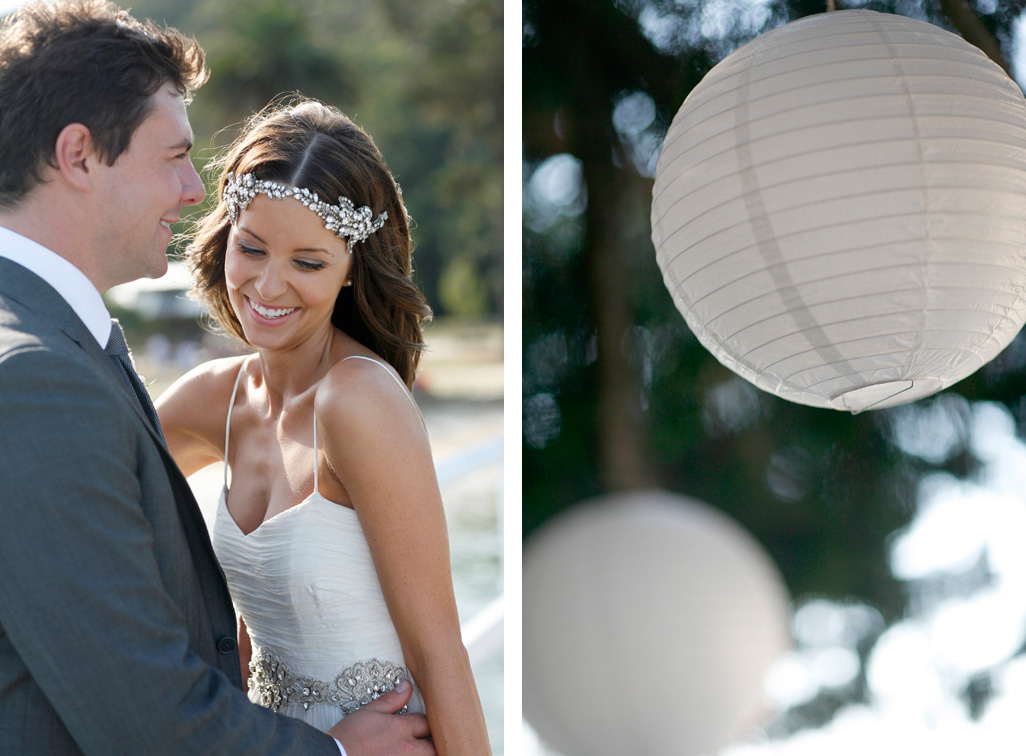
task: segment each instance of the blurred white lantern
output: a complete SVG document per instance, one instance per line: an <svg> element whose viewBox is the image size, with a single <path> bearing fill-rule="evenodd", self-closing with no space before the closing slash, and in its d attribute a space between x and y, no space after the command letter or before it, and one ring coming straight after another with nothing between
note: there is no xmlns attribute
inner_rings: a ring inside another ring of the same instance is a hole
<svg viewBox="0 0 1026 756"><path fill-rule="evenodd" d="M764 712L763 678L771 662L790 645L788 597L777 570L759 544L730 517L694 500L660 491L635 491L586 502L559 516L529 540L523 558L523 714L542 738L567 756L622 756L626 754L693 756L713 753L758 723Z"/></svg>
<svg viewBox="0 0 1026 756"><path fill-rule="evenodd" d="M724 364L762 389L802 404L855 411L898 404L927 396L969 375L1007 346L1026 321L1026 103L1019 87L978 49L932 24L866 10L848 10L801 19L760 36L719 63L686 98L666 137L658 164L652 207L653 238L666 284L694 334Z"/></svg>

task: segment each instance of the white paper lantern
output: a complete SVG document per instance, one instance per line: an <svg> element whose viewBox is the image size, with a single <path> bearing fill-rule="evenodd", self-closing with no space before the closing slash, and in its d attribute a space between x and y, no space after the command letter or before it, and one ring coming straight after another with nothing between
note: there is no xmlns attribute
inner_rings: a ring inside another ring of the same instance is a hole
<svg viewBox="0 0 1026 756"><path fill-rule="evenodd" d="M567 756L621 756L625 754L691 756L714 753L757 723L764 712L762 680L771 662L790 645L788 597L778 572L759 544L728 516L694 500L660 491L635 491L586 502L557 517L529 540L523 558L523 714L543 740Z"/></svg>
<svg viewBox="0 0 1026 756"><path fill-rule="evenodd" d="M666 284L694 334L724 364L762 389L802 404L855 411L898 404L927 396L971 374L1011 342L1026 318L1026 103L1018 86L977 48L929 23L865 10L848 10L801 19L760 36L716 65L685 100L666 137L657 167L652 210L653 239Z"/></svg>

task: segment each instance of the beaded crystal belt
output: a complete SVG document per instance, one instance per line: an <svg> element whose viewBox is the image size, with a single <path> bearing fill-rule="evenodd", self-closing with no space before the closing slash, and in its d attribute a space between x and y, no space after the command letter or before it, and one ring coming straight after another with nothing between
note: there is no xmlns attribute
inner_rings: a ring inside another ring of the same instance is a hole
<svg viewBox="0 0 1026 756"><path fill-rule="evenodd" d="M306 711L311 704L324 703L339 707L345 716L400 684L408 676L404 667L375 659L355 664L345 669L330 683L295 674L276 653L254 646L250 666L250 690L258 691L260 704L278 713L289 705L301 705ZM398 713L407 714L408 707L404 706Z"/></svg>

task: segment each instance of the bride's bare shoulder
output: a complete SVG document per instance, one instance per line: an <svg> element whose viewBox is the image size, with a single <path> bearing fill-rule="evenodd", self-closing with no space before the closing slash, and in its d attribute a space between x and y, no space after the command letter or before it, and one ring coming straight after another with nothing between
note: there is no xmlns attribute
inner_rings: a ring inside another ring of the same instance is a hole
<svg viewBox="0 0 1026 756"><path fill-rule="evenodd" d="M223 457L225 427L228 415L229 400L234 382L244 359L240 356L206 362L192 369L161 394L155 403L168 447L182 471L187 475Z"/></svg>
<svg viewBox="0 0 1026 756"><path fill-rule="evenodd" d="M342 421L351 425L366 422L380 423L384 418L401 419L415 419L419 423L419 412L409 390L392 367L381 359L359 356L352 356L335 363L318 386L315 401L315 410L319 419L329 421Z"/></svg>
<svg viewBox="0 0 1026 756"><path fill-rule="evenodd" d="M193 402L202 399L205 406L213 399L226 391L230 393L242 365L247 355L211 360L200 364L190 370L174 382L161 396L161 402L182 400Z"/></svg>
<svg viewBox="0 0 1026 756"><path fill-rule="evenodd" d="M164 391L155 403L162 424L166 432L178 429L190 435L214 441L222 433L228 410L229 398L245 357L241 356L218 359L202 363L185 374Z"/></svg>

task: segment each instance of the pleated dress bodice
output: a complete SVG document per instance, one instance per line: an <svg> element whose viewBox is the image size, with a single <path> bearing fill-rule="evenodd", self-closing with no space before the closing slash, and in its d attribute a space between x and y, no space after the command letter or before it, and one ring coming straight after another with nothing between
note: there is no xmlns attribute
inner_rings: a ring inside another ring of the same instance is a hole
<svg viewBox="0 0 1026 756"><path fill-rule="evenodd" d="M241 530L228 509L229 487L226 479L218 504L213 530L214 549L224 571L235 607L245 620L253 645L249 699L327 730L343 716L408 676L398 636L389 616L368 545L355 510L329 500L318 492L316 466L314 492L301 502L268 519L247 535ZM423 703L416 685L408 710L423 712ZM238 379L230 403L234 404ZM316 426L313 451L316 460ZM226 428L226 461L229 434Z"/></svg>

